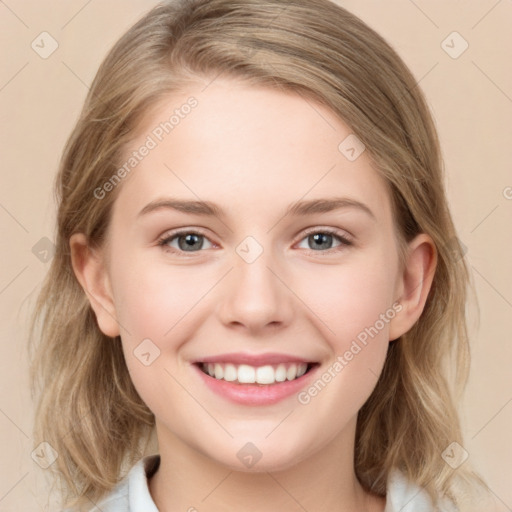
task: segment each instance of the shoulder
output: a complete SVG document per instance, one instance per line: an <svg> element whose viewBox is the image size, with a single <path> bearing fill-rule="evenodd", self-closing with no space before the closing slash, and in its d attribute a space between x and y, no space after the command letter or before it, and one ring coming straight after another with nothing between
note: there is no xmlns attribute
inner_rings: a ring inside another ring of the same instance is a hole
<svg viewBox="0 0 512 512"><path fill-rule="evenodd" d="M158 468L160 461L159 455L150 455L142 458L132 467L127 475L100 501L88 511L91 512L158 512L149 492L148 479ZM62 512L73 512L66 510Z"/></svg>
<svg viewBox="0 0 512 512"><path fill-rule="evenodd" d="M453 505L445 500L440 505L441 508L435 509L429 496L426 491L411 481L399 470L395 468L390 473L388 477L386 497L386 503L385 512L459 512Z"/></svg>
<svg viewBox="0 0 512 512"><path fill-rule="evenodd" d="M141 459L134 465L126 476L113 488L111 492L93 507L89 512L159 512L149 492L148 480L158 468L160 461L160 455L151 455ZM442 502L440 509L435 510L428 493L412 482L399 470L395 468L389 474L387 483L385 512L459 512L454 506L446 501ZM73 512L68 509L62 512Z"/></svg>

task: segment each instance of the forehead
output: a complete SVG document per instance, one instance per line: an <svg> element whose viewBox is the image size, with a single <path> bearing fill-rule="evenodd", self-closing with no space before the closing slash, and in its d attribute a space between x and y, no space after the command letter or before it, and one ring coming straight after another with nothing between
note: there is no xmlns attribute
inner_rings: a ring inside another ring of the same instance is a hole
<svg viewBox="0 0 512 512"><path fill-rule="evenodd" d="M371 160L366 150L357 156L361 149L350 127L328 108L303 95L224 79L217 79L210 83L193 85L163 99L148 112L124 155L125 162L145 146L150 148L136 164L124 184L115 208L123 208L125 215L140 211L149 201L166 194L191 199L201 199L228 205L233 212L256 212L271 205L281 206L304 199L332 196L349 196L371 204L380 214L389 214L390 206L385 182L372 166Z"/></svg>

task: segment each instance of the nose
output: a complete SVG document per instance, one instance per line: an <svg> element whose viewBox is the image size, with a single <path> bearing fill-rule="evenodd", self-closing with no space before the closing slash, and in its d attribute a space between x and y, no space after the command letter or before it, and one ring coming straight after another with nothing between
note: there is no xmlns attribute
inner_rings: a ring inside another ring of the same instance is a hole
<svg viewBox="0 0 512 512"><path fill-rule="evenodd" d="M246 331L251 334L261 334L268 330L273 330L289 325L293 312L293 295L290 284L285 271L277 263L276 259L271 257L271 250L265 250L253 261L246 259L238 254L234 254L233 263L234 267L225 278L218 310L220 320L227 327Z"/></svg>

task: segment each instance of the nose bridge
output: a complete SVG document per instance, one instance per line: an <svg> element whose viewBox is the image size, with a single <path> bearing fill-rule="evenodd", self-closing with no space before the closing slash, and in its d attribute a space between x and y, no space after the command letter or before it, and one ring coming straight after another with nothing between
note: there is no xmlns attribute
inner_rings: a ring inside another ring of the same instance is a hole
<svg viewBox="0 0 512 512"><path fill-rule="evenodd" d="M273 256L274 252L271 247L266 247L253 236L247 236L236 248L233 257L233 269L228 279L227 289L222 299L222 320L228 323L232 322L239 323L251 328L264 327L265 325L286 322L289 317L291 309L289 293L275 273L279 266L278 262Z"/></svg>

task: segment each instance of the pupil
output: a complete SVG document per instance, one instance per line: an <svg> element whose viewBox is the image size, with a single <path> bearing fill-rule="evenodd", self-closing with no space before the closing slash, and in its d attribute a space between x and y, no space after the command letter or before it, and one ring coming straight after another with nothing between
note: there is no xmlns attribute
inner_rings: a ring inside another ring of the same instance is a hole
<svg viewBox="0 0 512 512"><path fill-rule="evenodd" d="M186 251L190 251L190 249L194 249L194 243L196 243L199 238L200 235L192 234L188 234L190 235L183 236L179 238L180 243L179 244L181 249ZM180 241L184 239L186 243L182 244ZM202 248L202 243L200 243L198 248Z"/></svg>
<svg viewBox="0 0 512 512"><path fill-rule="evenodd" d="M194 248L194 244L196 244L199 238L202 235L190 234L185 236L180 237L180 241L179 245L182 250L189 251ZM332 235L327 234L323 233L318 233L308 237L313 240L316 245L321 247L325 245L327 249L332 239ZM181 243L182 240L186 240L184 244ZM200 249L202 246L202 242L198 248Z"/></svg>
<svg viewBox="0 0 512 512"><path fill-rule="evenodd" d="M326 243L326 239L329 243L330 239L332 239L332 235L327 234L323 233L320 233L313 235L309 238L313 238L313 239L317 244L322 245L322 242ZM326 248L328 248L329 244L328 242Z"/></svg>

